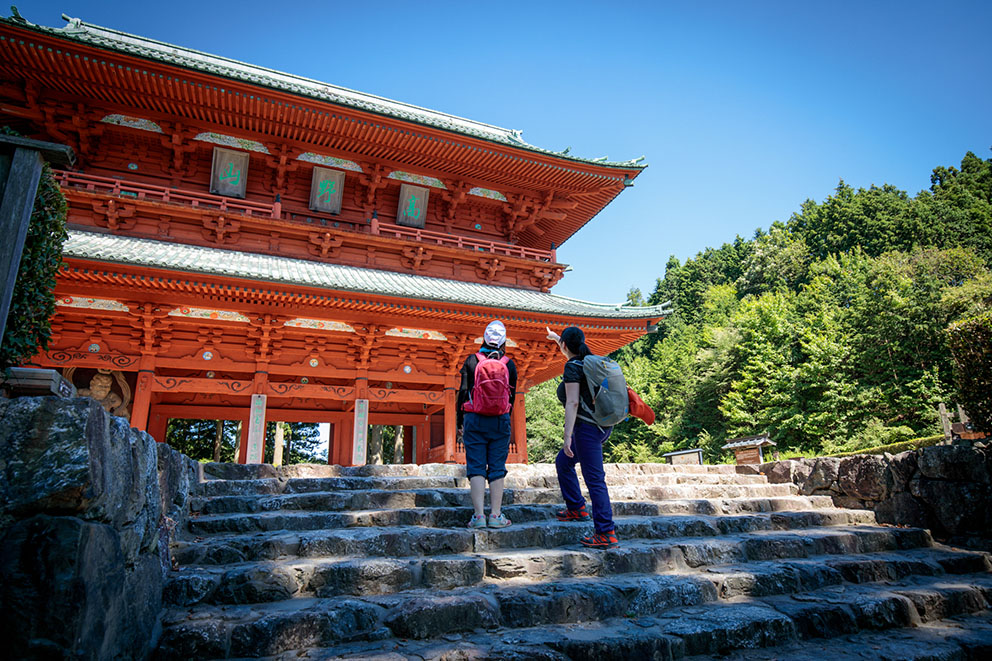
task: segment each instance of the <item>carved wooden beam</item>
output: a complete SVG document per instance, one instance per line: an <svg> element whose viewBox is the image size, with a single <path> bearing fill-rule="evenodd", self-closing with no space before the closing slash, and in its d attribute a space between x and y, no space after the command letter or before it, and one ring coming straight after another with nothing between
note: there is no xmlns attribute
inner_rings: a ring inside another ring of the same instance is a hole
<svg viewBox="0 0 992 661"><path fill-rule="evenodd" d="M387 184L387 169L381 163L366 163L361 163L364 172L357 177L359 185L355 190L355 204L361 208L366 215L370 215L377 207L377 194L379 189L384 188Z"/></svg>
<svg viewBox="0 0 992 661"><path fill-rule="evenodd" d="M447 230L450 231L454 223L458 206L465 201L469 190L472 188L471 184L458 180L444 180L446 189L441 191L440 197L445 203L445 213L441 216Z"/></svg>
<svg viewBox="0 0 992 661"><path fill-rule="evenodd" d="M134 216L136 209L134 205L120 203L113 199L109 199L105 204L95 200L91 202L91 206L96 215L96 220L99 225L107 227L112 231L131 229L136 224L137 220Z"/></svg>
<svg viewBox="0 0 992 661"><path fill-rule="evenodd" d="M285 195L286 175L295 172L302 163L296 159L302 151L290 148L287 144L265 143L271 154L265 157L265 163L271 168L272 180L271 187L273 194Z"/></svg>
<svg viewBox="0 0 992 661"><path fill-rule="evenodd" d="M402 264L407 268L414 270L420 270L429 263L433 254L431 251L422 246L406 247L402 250Z"/></svg>
<svg viewBox="0 0 992 661"><path fill-rule="evenodd" d="M483 258L478 260L475 270L477 275L490 283L498 273L502 272L506 268L499 258Z"/></svg>
<svg viewBox="0 0 992 661"><path fill-rule="evenodd" d="M308 250L312 255L324 258L336 258L340 252L340 248L343 243L343 239L329 232L321 233L309 233L309 239Z"/></svg>
<svg viewBox="0 0 992 661"><path fill-rule="evenodd" d="M178 122L172 124L162 121L161 126L164 133L160 138L160 142L171 154L171 161L167 163L166 169L172 176L172 185L177 185L185 173L185 165L186 155L196 149L198 145L193 139L197 133L196 129L185 126Z"/></svg>
<svg viewBox="0 0 992 661"><path fill-rule="evenodd" d="M231 243L236 243L240 237L239 229L241 225L239 221L230 219L223 215L218 214L216 215L205 215L203 219L203 225L202 234L209 241L220 244Z"/></svg>

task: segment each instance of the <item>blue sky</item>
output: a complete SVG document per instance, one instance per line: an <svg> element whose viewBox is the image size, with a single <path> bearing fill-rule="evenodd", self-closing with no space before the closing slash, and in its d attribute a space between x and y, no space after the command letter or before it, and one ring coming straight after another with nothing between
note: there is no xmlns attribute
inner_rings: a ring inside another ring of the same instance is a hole
<svg viewBox="0 0 992 661"><path fill-rule="evenodd" d="M649 293L672 253L680 260L791 215L807 197L822 201L842 179L858 188L888 182L913 194L928 187L932 167L958 164L967 150L989 159L992 142L992 2L625 2L329 2L147 3L106 1L22 0L19 11L31 22L61 27L61 12L102 25L522 131L527 142L549 149L571 148L575 155L623 160L645 154L649 168L617 200L561 248L558 258L574 266L554 292L601 303L623 300L632 285Z"/></svg>

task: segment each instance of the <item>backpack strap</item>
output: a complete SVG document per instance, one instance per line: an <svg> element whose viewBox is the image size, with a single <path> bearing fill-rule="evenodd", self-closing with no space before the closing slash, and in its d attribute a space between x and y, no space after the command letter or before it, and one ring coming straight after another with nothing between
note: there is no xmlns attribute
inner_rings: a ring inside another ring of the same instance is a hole
<svg viewBox="0 0 992 661"><path fill-rule="evenodd" d="M580 391L579 402L580 408L580 412L577 417L579 419L593 424L597 424L593 419L582 414L582 411L588 412L589 416L592 416L594 412L588 405L585 400L581 395L581 388ZM584 369L584 357L574 357L566 361L570 363L577 363L583 371L583 383L585 383L588 389L588 384L585 378Z"/></svg>

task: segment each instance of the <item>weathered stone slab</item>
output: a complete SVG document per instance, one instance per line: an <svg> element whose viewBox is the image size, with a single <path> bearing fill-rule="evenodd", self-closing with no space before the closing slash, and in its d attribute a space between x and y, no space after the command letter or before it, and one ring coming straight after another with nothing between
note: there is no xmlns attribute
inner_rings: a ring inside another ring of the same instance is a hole
<svg viewBox="0 0 992 661"><path fill-rule="evenodd" d="M435 595L430 598L416 597L405 600L386 615L385 623L397 637L424 638L449 633L497 627L500 621L499 608L494 600L484 595L476 593L461 595Z"/></svg>
<svg viewBox="0 0 992 661"><path fill-rule="evenodd" d="M887 464L883 458L873 455L856 455L841 460L838 469L838 475L837 480L839 489L846 495L863 500L879 501L885 499L891 490L890 475L887 470Z"/></svg>

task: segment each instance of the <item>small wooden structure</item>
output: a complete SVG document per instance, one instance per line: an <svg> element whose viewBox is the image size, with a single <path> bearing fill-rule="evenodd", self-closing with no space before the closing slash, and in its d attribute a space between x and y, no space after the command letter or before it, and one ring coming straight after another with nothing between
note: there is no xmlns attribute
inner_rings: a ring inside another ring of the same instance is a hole
<svg viewBox="0 0 992 661"><path fill-rule="evenodd" d="M53 395L61 397L75 397L78 393L73 384L53 369L41 369L12 367L4 373L0 373L0 385L12 396L42 396Z"/></svg>
<svg viewBox="0 0 992 661"><path fill-rule="evenodd" d="M732 449L735 454L736 463L739 465L744 464L759 464L764 463L762 448L768 446L776 446L775 442L771 441L767 434L731 439L721 449Z"/></svg>
<svg viewBox="0 0 992 661"><path fill-rule="evenodd" d="M696 449L681 450L663 454L662 457L668 459L669 463L674 465L681 464L692 464L699 465L703 464L702 451L701 447Z"/></svg>
<svg viewBox="0 0 992 661"><path fill-rule="evenodd" d="M956 410L958 421L954 422L954 413L948 411L944 403L940 403L938 407L944 435L946 442L951 442L957 440L983 440L989 435L986 431L976 430L966 411L959 405L956 406Z"/></svg>

